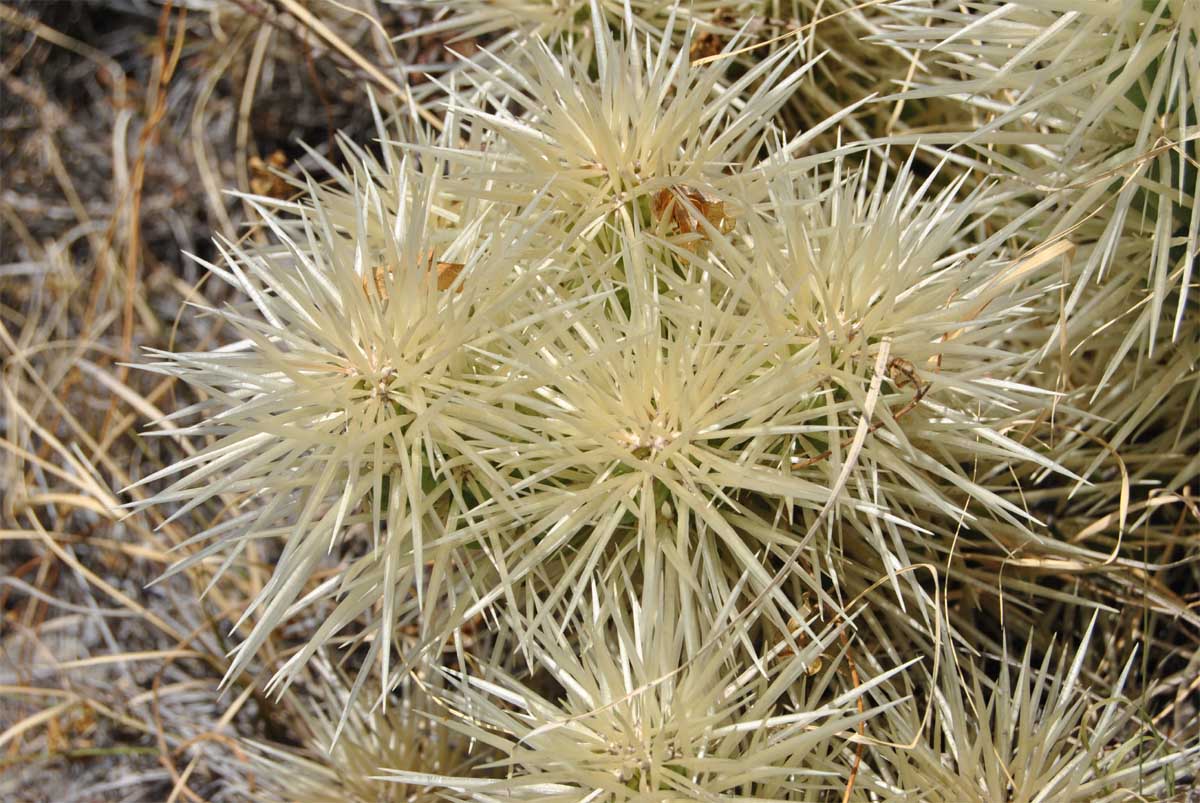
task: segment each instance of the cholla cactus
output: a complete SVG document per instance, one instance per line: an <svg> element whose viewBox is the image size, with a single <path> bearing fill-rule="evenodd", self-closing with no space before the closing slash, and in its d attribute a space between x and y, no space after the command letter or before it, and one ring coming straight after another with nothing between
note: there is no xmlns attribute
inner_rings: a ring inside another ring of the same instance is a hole
<svg viewBox="0 0 1200 803"><path fill-rule="evenodd" d="M1124 484L1111 559L1044 526L1047 510L1096 466L1038 428L1062 425L1087 438L1087 400L1075 385L1105 385L1091 370L1046 378L1047 327L1086 342L1086 317L1120 316L1120 303L1091 295L1087 284L1120 253L1151 268L1149 284L1128 270L1108 279L1160 318L1171 286L1179 288L1175 333L1187 307L1197 214L1187 167L1155 151L1120 188L1108 188L1115 164L1146 149L1152 117L1182 130L1173 154L1192 158L1192 6L1017 0L985 16L923 3L918 10L956 30L923 24L890 35L893 47L955 47L971 80L929 91L1020 89L1019 96L986 101L999 126L1042 126L1036 148L994 157L1026 180L1039 163L1076 187L1033 198L1027 183L985 180L956 155L926 172L919 147L906 161L873 141L809 153L820 136L852 118L850 106L795 134L779 119L813 71L812 38L782 39L745 60L731 35L718 61L691 58L701 28L672 7L660 28L656 4L564 4L453 73L435 136L417 118L384 128L375 146L346 144L327 185L304 181L297 202L252 198L276 244L251 248L225 242L213 271L250 300L219 312L242 340L207 353L160 354L150 369L181 378L205 392L185 433L213 438L205 449L141 481L170 483L145 503L174 506L172 519L219 499L236 513L196 535L178 572L216 561L215 583L254 539L283 541L272 577L242 617L251 624L228 671L240 673L288 618L309 610L321 619L273 670L281 694L327 645L359 646L357 680L331 697L344 709L344 734L321 715L309 723L332 762L295 761L280 745L257 747L261 767L298 770L277 796L305 800L330 796L588 801L903 799L1081 799L1130 782L1140 731L1115 702L1100 706L1093 743L1075 735L1089 722L1088 698L1078 689L1084 650L1068 670L1033 669L1033 638L1014 681L1008 662L968 684L959 673L905 673L913 653L1002 649L1011 635L985 611L943 608L943 596L992 593L993 566L1151 569L1121 553L1129 483ZM367 711L357 693L377 668L386 695L431 684L436 706ZM474 655L462 638L465 623L491 625L527 668ZM1083 269L1072 274L1026 246L1069 229L1079 235ZM468 13L425 30L493 34L506 5L459 3ZM1195 368L1182 335L1172 370L1158 377L1176 398ZM1035 574L1017 581L1028 596L1081 601ZM1118 364L1154 325L1141 323L1105 356ZM1123 69L1085 35L1102 29L1129 66ZM462 736L448 741L413 723L416 710ZM1038 64L1049 42L1073 56L1067 64ZM1159 214L1151 234L1137 228L1135 206ZM494 764L459 751L473 742L499 755ZM1185 755L1175 748L1154 755L1151 771ZM1112 190L1112 213L1083 212ZM421 735L408 747L391 739L401 727ZM1187 462L1168 487L1183 488Z"/></svg>
<svg viewBox="0 0 1200 803"><path fill-rule="evenodd" d="M231 243L220 248L228 266L208 268L246 293L253 305L220 312L245 339L210 353L165 353L147 368L181 377L209 392L208 400L186 412L203 416L188 432L219 436L213 445L143 481L189 472L147 502L180 504L173 517L220 496L261 499L263 503L194 537L214 542L175 567L175 572L222 550L230 551L217 576L237 558L247 540L280 534L286 540L274 574L246 615L262 606L262 614L231 667L231 674L242 670L268 632L278 626L321 560L353 530L361 531L356 558L326 594L340 594L343 604L331 621L340 626L380 601L386 625L375 645L386 667L395 620L407 593L439 595L445 591L438 570L426 578L425 561L444 568L447 549L472 525L460 516L486 499L503 499L511 484L481 455L522 436L516 419L496 414L509 390L487 354L488 344L529 309L513 301L526 293L518 266L538 228L511 219L494 226L479 218L454 227L437 194L437 170L396 162L386 204L377 187L366 182L352 221L334 225L317 190L287 223L262 210L280 245L253 254Z"/></svg>
<svg viewBox="0 0 1200 803"><path fill-rule="evenodd" d="M717 54L731 41L738 40L745 47L750 47L738 33L750 34L759 39L785 39L802 26L857 10L854 5L840 0L825 3L812 0L699 0L685 5L665 0L456 0L435 3L429 0L415 0L412 5L437 9L438 19L406 34L401 38L417 38L430 35L452 35L448 48L454 50L458 41L478 38L492 52L524 47L535 38L558 50L569 50L588 61L601 55L594 44L610 30L633 31L657 43L670 44L674 50L696 61Z"/></svg>
<svg viewBox="0 0 1200 803"><path fill-rule="evenodd" d="M831 507L875 552L871 564L890 575L909 561L902 539L926 555L939 550L927 537L943 521L999 520L1032 538L1030 515L967 473L1023 460L1054 471L1055 464L1001 433L1013 411L1039 408L1039 390L1000 378L1022 361L994 346L1040 287L1013 294L1013 276L1021 267L989 259L995 242L971 245L961 235L975 226L981 194L955 201L954 187L928 200L907 174L886 186L886 170L872 183L863 173L833 180L831 188L801 179L777 182L770 194L770 214L745 219L745 236L725 235L709 222L704 254L627 238L608 280L618 291L548 337L510 345L512 358L538 387L540 417L527 428L537 440L513 443L533 476L519 487L526 525L516 538L496 543L506 576L517 580L542 567L554 601L569 593L580 600L580 580L596 569L607 575L615 562L667 567L702 622L709 619L742 574L784 621L796 611L772 579L775 564L810 542L820 513ZM835 577L842 550L862 561L870 552L823 536L811 544L807 567L826 561ZM972 499L980 513L962 517L948 485ZM852 470L856 491L838 494ZM605 265L594 265L587 274L605 278Z"/></svg>
<svg viewBox="0 0 1200 803"><path fill-rule="evenodd" d="M229 671L236 674L293 609L336 598L338 604L276 677L284 683L324 644L358 620L374 633L370 653L389 674L397 625L419 618L427 644L498 601L516 605L528 589L577 606L589 574L668 568L696 643L743 575L781 629L799 612L774 578L778 570L810 576L822 558L835 579L839 557L821 517L852 519L891 578L907 561L900 539L913 532L926 555L937 550L922 536L962 514L940 483L966 493L985 515L1021 528L1030 515L967 473L1027 460L1051 470L1055 464L998 431L1009 416L1042 403L1005 371L1021 361L997 345L1039 283L993 257L1007 231L979 240L981 193L958 199L955 186L932 198L904 172L888 187L886 169L871 181L835 160L829 180L796 173L804 165L770 128L770 115L804 72L786 70L791 51L780 51L725 88L709 67L691 71L663 45L656 52L601 36L599 74L590 80L583 62L542 49L531 55L529 76L508 65L500 82L478 75L478 92L455 95L451 111L472 133L470 148L451 140L386 148L381 159L348 147L355 169L327 189L308 185L306 201L261 210L280 244L254 253L226 245L227 267L210 267L249 295L255 309L222 313L246 339L212 354L169 354L151 368L181 377L211 392L193 432L220 436L212 446L145 481L190 471L146 504L181 503L176 516L219 495L247 494L263 504L196 537L216 540L180 566L228 549L227 567L250 538L285 536L274 574L246 615L262 610ZM337 577L305 596L305 584L331 549L345 541L352 557ZM424 616L430 598L451 601L451 616ZM487 109L534 109L527 120ZM795 560L818 534L811 556Z"/></svg>
<svg viewBox="0 0 1200 803"><path fill-rule="evenodd" d="M1096 217L1102 223L1064 308L1068 315L1078 307L1089 283L1112 271L1119 286L1129 263L1117 257L1121 243L1140 236L1151 242L1149 260L1134 262L1147 288L1147 301L1130 323L1152 353L1166 312L1172 340L1183 335L1189 301L1194 295L1194 261L1200 249L1200 173L1195 169L1200 116L1200 7L1189 0L1087 0L1083 2L1020 0L973 4L968 12L955 5L896 4L893 10L913 21L884 35L894 45L908 44L950 56L964 79L910 92L911 99L948 94L975 95L995 119L972 136L986 141L993 129L1035 126L1048 134L1029 137L1029 164L1006 160L1005 167L1017 170L1025 180L1056 194L1064 210L1050 233L1087 241L1088 234L1076 230ZM1118 361L1134 339L1129 338L1111 359Z"/></svg>
<svg viewBox="0 0 1200 803"><path fill-rule="evenodd" d="M759 62L735 80L727 79L723 65L690 66L685 54L675 51L668 42L654 43L631 33L617 40L604 28L595 43L596 65L572 53L557 53L539 41L524 49L488 56L462 73L470 88L454 91L448 106L472 135L470 144L448 153L445 158L462 167L456 189L464 198L481 197L522 208L530 198L544 196L568 239L604 240L609 256L618 251L621 240L644 230L696 239L703 218L721 227L762 194L753 194L768 164L759 159L758 150L769 147L779 163L799 151L819 130L810 131L785 143L774 122L775 113L803 80L813 62L795 63L804 46L799 39Z"/></svg>
<svg viewBox="0 0 1200 803"><path fill-rule="evenodd" d="M321 679L307 690L311 698L300 703L299 712L304 723L306 752L301 754L292 746L259 741L246 744L252 758L244 789L246 797L264 803L422 803L439 799L433 790L373 779L384 768L401 769L415 773L442 774L461 772L482 758L482 750L470 756L468 740L433 720L434 708L428 697L414 683L405 688L402 701L386 709L373 709L352 693L346 678L323 662L319 665ZM327 708L345 708L341 721L328 717Z"/></svg>
<svg viewBox="0 0 1200 803"><path fill-rule="evenodd" d="M1012 232L1012 225L983 237L1001 197L986 190L961 193L966 175L935 194L931 179L919 184L908 165L892 177L886 167L842 173L845 165L837 159L825 178L804 175L773 181L764 213L747 219L748 239L755 247L736 249L717 239L710 258L755 286L753 314L762 317L772 340L786 345L786 359L803 364L813 399L792 442L792 473L823 489L835 487L857 424L864 418L873 378L873 359L887 343L886 379L856 469L859 487L872 488L860 507L876 515L849 519L884 558L880 565L887 570L909 562L879 537L879 527L923 542L922 528L955 513L957 493L972 499L982 519L997 519L1027 532L1032 518L970 475L966 469L1025 462L1055 472L1058 466L1004 434L1018 414L1041 407L1045 393L1016 379L1023 352L1001 347L1030 305L1054 280L1053 274L1028 274L1024 262L1002 259L999 245Z"/></svg>
<svg viewBox="0 0 1200 803"><path fill-rule="evenodd" d="M1006 655L1000 659L999 678L993 682L976 665L967 678L950 670L940 688L935 727L923 730L921 710L911 704L887 712L892 734L900 743L916 739L914 747L880 746L878 778L865 773L864 784L879 800L942 803L974 803L1058 801L1077 803L1145 798L1160 799L1171 790L1171 771L1196 755L1197 748L1165 743L1140 720L1136 704L1121 696L1135 661L1132 656L1110 686L1089 690L1083 681L1084 659L1093 630L1089 625L1070 664L1062 652L1056 662L1051 649L1037 665L1028 647L1019 662Z"/></svg>
<svg viewBox="0 0 1200 803"><path fill-rule="evenodd" d="M893 701L867 710L856 701L906 668L902 666L855 687L836 642L840 628L829 628L796 652L786 641L768 648L752 668L736 669L730 660L750 623L743 617L726 618L703 650L689 655L680 610L667 593L643 601L593 593L589 612L572 637L551 626L537 628L529 643L533 664L563 691L548 698L514 678L485 668L481 677L446 673L457 687L448 699L456 715L447 725L500 753L496 766L507 769L505 778L432 777L398 768L381 776L401 783L440 786L451 799L472 801L513 800L641 802L684 800L814 800L824 793L844 788L855 758L849 744L858 725L894 705ZM791 635L798 639L809 631L807 623Z"/></svg>
<svg viewBox="0 0 1200 803"><path fill-rule="evenodd" d="M493 36L500 39L491 45L495 47L535 37L554 44L578 48L581 53L589 51L594 33L593 25L628 26L659 39L669 36L675 17L709 23L715 29L724 18L740 11L750 15L762 2L742 2L733 7L713 0L704 0L687 9L678 8L677 4L658 0L636 0L632 3L610 0L504 0L497 2L482 0L454 0L448 3L420 3L437 7L441 19L406 34L408 38L452 31L456 39Z"/></svg>

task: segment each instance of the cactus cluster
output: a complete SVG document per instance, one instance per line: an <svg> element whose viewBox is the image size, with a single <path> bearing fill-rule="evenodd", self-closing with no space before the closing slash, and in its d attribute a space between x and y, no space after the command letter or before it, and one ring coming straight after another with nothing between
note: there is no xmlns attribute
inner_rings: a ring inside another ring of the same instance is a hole
<svg viewBox="0 0 1200 803"><path fill-rule="evenodd" d="M287 627L294 646L275 661L268 689L310 695L309 752L260 740L248 746L250 765L278 800L817 801L1111 801L1181 793L1200 749L1196 727L1169 728L1157 713L1196 690L1156 688L1153 670L1173 649L1145 628L1162 616L1195 639L1197 415L1200 80L1200 7L1189 0L832 3L474 2L449 2L416 33L478 38L479 50L448 59L426 99L365 92L379 126L374 142L345 141L322 175L291 176L292 197L247 196L269 237L259 245L222 240L208 270L238 290L241 302L213 310L237 336L220 349L157 352L141 367L182 379L203 398L172 418L172 433L207 438L195 453L140 481L173 519L221 499L232 508L191 539L171 573L209 567L213 584L241 570L248 543L278 545L269 580L246 610L230 678L256 667L265 644Z"/></svg>

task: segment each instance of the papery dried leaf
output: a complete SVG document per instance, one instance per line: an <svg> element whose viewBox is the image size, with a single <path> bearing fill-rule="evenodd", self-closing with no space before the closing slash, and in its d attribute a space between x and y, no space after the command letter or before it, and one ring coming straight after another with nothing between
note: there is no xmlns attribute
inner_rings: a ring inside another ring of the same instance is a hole
<svg viewBox="0 0 1200 803"><path fill-rule="evenodd" d="M681 234L690 234L702 232L701 217L723 234L733 231L734 221L724 202L707 196L699 191L688 187L665 188L654 195L652 207L655 218L660 221L669 214L676 231Z"/></svg>
<svg viewBox="0 0 1200 803"><path fill-rule="evenodd" d="M695 35L689 48L689 58L692 63L715 56L721 52L725 45L724 38L713 32L706 32Z"/></svg>
<svg viewBox="0 0 1200 803"><path fill-rule="evenodd" d="M437 261L436 266L437 287L439 291L444 291L450 288L455 282L465 266L464 263ZM462 292L463 287L459 286L458 292Z"/></svg>
<svg viewBox="0 0 1200 803"><path fill-rule="evenodd" d="M373 269L370 277L366 276L362 277L363 292L369 296L371 293L373 284L375 290L381 300L387 300L388 296L386 286L388 277L393 273L391 267L381 266L377 266Z"/></svg>
<svg viewBox="0 0 1200 803"><path fill-rule="evenodd" d="M449 289L455 282L465 266L464 263L441 261L431 262L431 268L436 276L437 290L442 291ZM372 291L372 285L381 300L388 300L387 283L394 270L389 266L376 266L373 270L370 278L363 276L362 283L364 293L370 295ZM462 292L463 288L459 286L458 292Z"/></svg>
<svg viewBox="0 0 1200 803"><path fill-rule="evenodd" d="M288 161L286 156L282 151L277 149L265 160L257 156L251 156L247 163L251 173L249 187L254 194L280 199L286 199L291 193L291 189L287 181L276 172L285 169Z"/></svg>

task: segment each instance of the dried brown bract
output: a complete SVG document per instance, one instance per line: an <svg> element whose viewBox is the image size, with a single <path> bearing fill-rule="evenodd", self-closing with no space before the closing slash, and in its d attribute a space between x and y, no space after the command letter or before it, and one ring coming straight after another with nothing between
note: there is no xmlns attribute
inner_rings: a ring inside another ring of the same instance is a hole
<svg viewBox="0 0 1200 803"><path fill-rule="evenodd" d="M723 37L713 32L706 32L695 35L689 49L689 60L693 63L718 55L722 50L725 44Z"/></svg>
<svg viewBox="0 0 1200 803"><path fill-rule="evenodd" d="M689 49L689 59L693 63L714 57L723 51L729 38L718 31L705 31L696 33L692 39ZM738 22L732 10L726 7L720 7L713 11L710 21L711 24L726 29L733 29L738 26Z"/></svg>
<svg viewBox="0 0 1200 803"><path fill-rule="evenodd" d="M251 174L249 185L252 192L256 194L279 199L286 199L290 194L289 182L279 173L285 170L288 161L286 155L282 151L277 149L264 160L256 155L249 158L248 164Z"/></svg>
<svg viewBox="0 0 1200 803"><path fill-rule="evenodd" d="M430 254L427 266L436 277L437 290L442 291L448 290L453 285L465 266L464 263L443 261L439 260L435 262ZM394 270L389 266L375 266L370 277L364 276L362 282L364 293L370 295L372 291L372 283L375 291L381 300L388 300L387 283ZM462 292L461 285L457 292Z"/></svg>
<svg viewBox="0 0 1200 803"><path fill-rule="evenodd" d="M677 233L684 234L704 233L701 219L705 220L724 235L734 229L734 220L725 203L689 187L674 187L661 190L653 198L653 214L656 220L661 220L669 215Z"/></svg>

